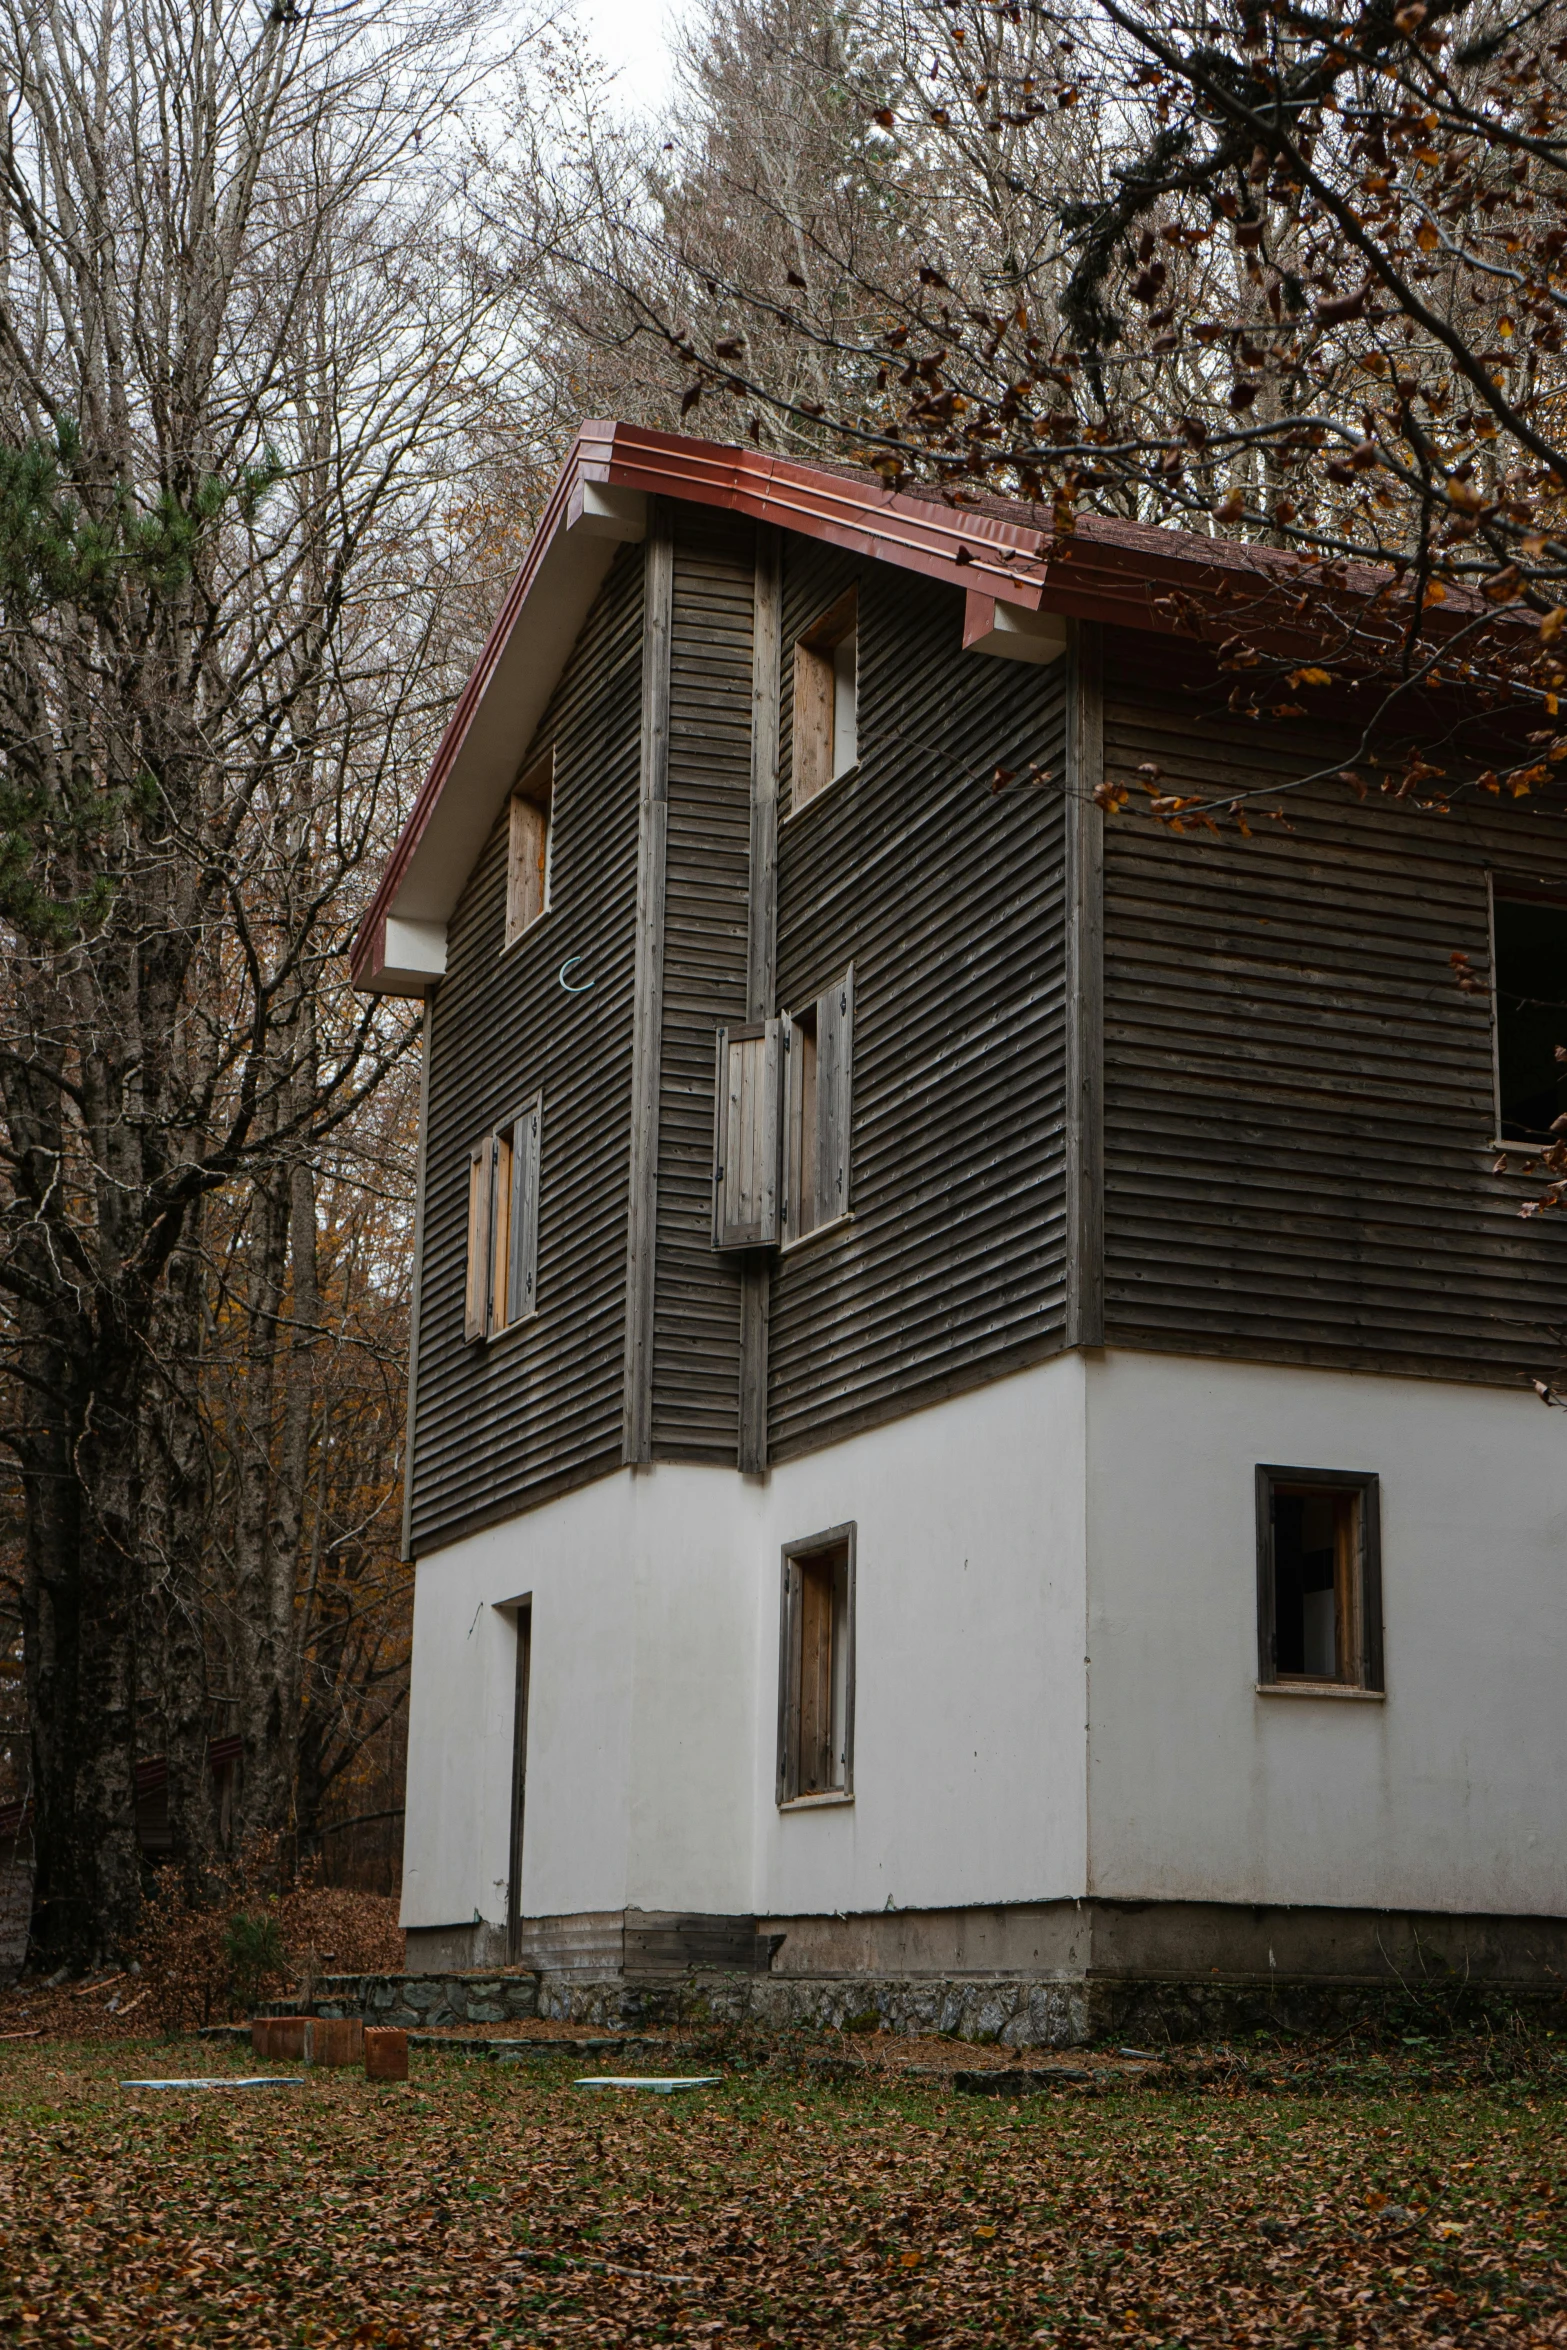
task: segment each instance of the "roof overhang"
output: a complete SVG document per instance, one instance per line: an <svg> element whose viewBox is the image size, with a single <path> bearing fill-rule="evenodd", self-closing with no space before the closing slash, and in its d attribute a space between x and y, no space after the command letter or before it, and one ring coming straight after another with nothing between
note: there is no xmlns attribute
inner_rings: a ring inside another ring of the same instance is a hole
<svg viewBox="0 0 1567 2350"><path fill-rule="evenodd" d="M1050 616L1066 616L1156 632L1190 634L1195 611L1221 631L1237 600L1277 605L1272 633L1305 649L1312 633L1296 557L1279 550L1094 516L1061 533L1039 526L1036 509L973 493L895 492L858 469L784 461L755 451L599 421L581 427L546 505L537 532L452 717L355 940L350 967L357 987L394 994L422 995L444 972L446 923L520 770L551 693L613 558L615 544L643 537L648 496L723 508L965 589L964 644L1025 661L1052 659L1065 642Z"/></svg>

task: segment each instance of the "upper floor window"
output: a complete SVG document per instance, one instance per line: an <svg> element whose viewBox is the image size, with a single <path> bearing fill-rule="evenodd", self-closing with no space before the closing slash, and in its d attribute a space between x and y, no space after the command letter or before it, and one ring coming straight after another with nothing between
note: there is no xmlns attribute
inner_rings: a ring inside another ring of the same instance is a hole
<svg viewBox="0 0 1567 2350"><path fill-rule="evenodd" d="M782 1235L786 1245L845 1217L849 1211L854 977L853 966L798 1015L785 1016L786 1103Z"/></svg>
<svg viewBox="0 0 1567 2350"><path fill-rule="evenodd" d="M796 642L791 805L799 809L858 760L857 692L858 688L857 591L851 588Z"/></svg>
<svg viewBox="0 0 1567 2350"><path fill-rule="evenodd" d="M1549 1142L1555 1121L1567 1114L1567 900L1499 879L1493 885L1493 983L1498 1133L1500 1139L1539 1145Z"/></svg>
<svg viewBox="0 0 1567 2350"><path fill-rule="evenodd" d="M524 775L512 794L509 811L506 915L504 945L509 947L550 908L554 766L551 752Z"/></svg>
<svg viewBox="0 0 1567 2350"><path fill-rule="evenodd" d="M853 966L798 1013L718 1031L716 1040L713 1245L720 1250L750 1250L798 1241L845 1218L849 1214L854 1002Z"/></svg>
<svg viewBox="0 0 1567 2350"><path fill-rule="evenodd" d="M542 1096L538 1096L525 1110L477 1143L469 1153L464 1337L469 1340L487 1338L527 1318L536 1308L538 1221Z"/></svg>
<svg viewBox="0 0 1567 2350"><path fill-rule="evenodd" d="M1268 1467L1257 1468L1259 1603L1259 1682L1262 1686L1343 1687L1379 1692L1383 1688L1378 1478L1371 1474Z"/></svg>

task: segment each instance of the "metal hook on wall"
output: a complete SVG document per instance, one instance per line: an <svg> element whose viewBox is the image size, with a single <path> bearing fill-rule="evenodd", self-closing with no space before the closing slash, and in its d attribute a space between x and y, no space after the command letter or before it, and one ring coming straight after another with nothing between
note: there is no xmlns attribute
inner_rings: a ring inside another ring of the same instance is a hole
<svg viewBox="0 0 1567 2350"><path fill-rule="evenodd" d="M576 955L567 959L560 968L558 978L560 987L567 993L588 992L596 984L592 980L576 985L569 983L567 977L568 971L585 958L581 955Z"/></svg>

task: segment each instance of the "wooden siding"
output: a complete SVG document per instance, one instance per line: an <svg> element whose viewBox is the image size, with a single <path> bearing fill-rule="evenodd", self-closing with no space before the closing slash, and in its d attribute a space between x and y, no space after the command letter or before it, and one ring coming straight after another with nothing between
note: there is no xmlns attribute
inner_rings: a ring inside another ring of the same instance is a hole
<svg viewBox="0 0 1567 2350"><path fill-rule="evenodd" d="M447 974L436 993L432 1015L411 1540L416 1556L620 1461L644 550L637 545L619 553L542 721L528 759L556 749L551 910L503 953L508 822L503 811L450 924ZM474 1143L543 1088L537 1315L491 1340L466 1344L462 1334L468 1152ZM582 958L571 977L589 992L565 994L557 976L568 955Z"/></svg>
<svg viewBox="0 0 1567 2350"><path fill-rule="evenodd" d="M787 674L795 639L852 583L859 582L859 768L789 815L790 695L784 692L780 795L778 991L780 1007L798 1011L853 961L855 976L851 1221L782 1255L775 1272L771 1309L769 1454L785 1457L1058 1347L1064 1318L1064 1066L1063 805L1066 663L1040 668L962 651L962 593L792 538L785 539L783 654ZM1054 785L990 789L998 763L1020 772L1032 758L1053 773Z"/></svg>
<svg viewBox="0 0 1567 2350"><path fill-rule="evenodd" d="M1551 1368L1560 1358L1551 1333L1567 1322L1567 1234L1549 1219L1519 1219L1538 1181L1492 1175L1494 1120L1490 1003L1453 983L1453 952L1489 969L1487 869L1567 883L1567 836L1523 805L1433 814L1327 783L1288 801L1290 833L1253 807L1254 839L1175 836L1130 809L1106 825L1105 1088L1107 1339L1114 1344L1511 1382ZM1130 636L1106 643L1106 769L1129 782L1142 762L1157 761L1167 793L1238 791L1306 774L1352 753L1319 723L1264 727L1206 711L1191 665Z"/></svg>
<svg viewBox="0 0 1567 2350"><path fill-rule="evenodd" d="M740 1269L712 1247L715 1032L746 1017L751 797L752 659L755 546L753 526L698 508L676 508L659 1112L652 1439L654 1455L737 1464L740 1369Z"/></svg>

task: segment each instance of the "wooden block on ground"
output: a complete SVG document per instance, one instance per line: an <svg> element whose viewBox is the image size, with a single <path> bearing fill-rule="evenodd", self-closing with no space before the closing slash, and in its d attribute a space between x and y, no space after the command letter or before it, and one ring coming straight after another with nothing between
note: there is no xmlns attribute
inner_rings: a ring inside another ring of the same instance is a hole
<svg viewBox="0 0 1567 2350"><path fill-rule="evenodd" d="M364 2027L361 2018L330 2019L317 2017L310 2021L304 2059L310 2064L327 2067L344 2067L358 2064L364 2055Z"/></svg>
<svg viewBox="0 0 1567 2350"><path fill-rule="evenodd" d="M275 2061L296 2062L308 2061L308 2041L311 2019L301 2015L257 2019L253 2025L253 2046L256 2054Z"/></svg>
<svg viewBox="0 0 1567 2350"><path fill-rule="evenodd" d="M366 2078L374 2080L406 2081L408 2077L408 2034L405 2029L390 2027L371 2027L364 2030L363 2041Z"/></svg>

